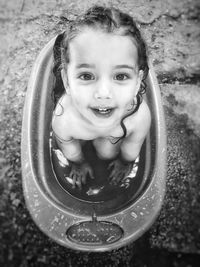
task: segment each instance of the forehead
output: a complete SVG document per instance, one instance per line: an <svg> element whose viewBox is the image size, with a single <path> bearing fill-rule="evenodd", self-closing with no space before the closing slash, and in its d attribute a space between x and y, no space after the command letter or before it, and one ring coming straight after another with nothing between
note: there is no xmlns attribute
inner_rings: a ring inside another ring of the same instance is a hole
<svg viewBox="0 0 200 267"><path fill-rule="evenodd" d="M137 64L137 59L138 55L136 46L131 38L127 36L122 36L115 34L111 33L107 33L97 30L85 29L77 35L74 39L70 41L69 47L70 55L70 63L79 63L86 62L97 63L103 61L108 61L114 64L125 64L123 63L132 64Z"/></svg>

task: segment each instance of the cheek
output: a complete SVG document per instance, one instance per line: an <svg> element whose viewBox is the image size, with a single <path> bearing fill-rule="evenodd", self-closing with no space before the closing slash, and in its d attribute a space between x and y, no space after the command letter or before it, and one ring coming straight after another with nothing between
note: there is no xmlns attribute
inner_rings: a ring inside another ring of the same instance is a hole
<svg viewBox="0 0 200 267"><path fill-rule="evenodd" d="M71 92L71 96L74 103L76 103L76 105L83 106L84 106L90 102L90 95L87 91L80 88L77 90L72 90Z"/></svg>
<svg viewBox="0 0 200 267"><path fill-rule="evenodd" d="M133 100L135 96L135 92L134 87L130 86L131 87L124 88L119 92L118 92L116 96L117 98L119 103L121 103L121 105L125 105L131 103Z"/></svg>

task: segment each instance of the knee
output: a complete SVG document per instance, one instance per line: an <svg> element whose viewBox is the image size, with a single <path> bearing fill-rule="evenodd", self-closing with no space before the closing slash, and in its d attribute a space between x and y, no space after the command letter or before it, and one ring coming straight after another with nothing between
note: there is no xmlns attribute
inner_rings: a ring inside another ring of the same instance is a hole
<svg viewBox="0 0 200 267"><path fill-rule="evenodd" d="M98 140L94 140L93 143L97 153L98 157L102 159L109 160L115 158L117 155L119 150L118 146L112 144L106 139L96 139Z"/></svg>
<svg viewBox="0 0 200 267"><path fill-rule="evenodd" d="M106 160L110 160L116 157L118 153L117 151L113 151L108 149L96 149L97 154L100 159Z"/></svg>

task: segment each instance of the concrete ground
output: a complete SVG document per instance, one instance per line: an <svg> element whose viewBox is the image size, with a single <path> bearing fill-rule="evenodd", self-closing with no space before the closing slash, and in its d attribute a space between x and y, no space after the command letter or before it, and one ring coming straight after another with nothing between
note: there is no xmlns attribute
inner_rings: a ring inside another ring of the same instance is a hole
<svg viewBox="0 0 200 267"><path fill-rule="evenodd" d="M167 164L167 188L165 200L159 217L148 233L135 243L116 251L101 254L77 253L59 246L45 236L34 224L25 205L22 190L20 155L20 147L22 112L26 89L32 66L39 52L46 43L64 28L63 16L70 20L93 4L100 2L93 0L82 1L78 0L69 1L60 0L54 1L36 0L0 0L0 69L0 82L1 86L0 95L0 200L0 260L1 266L136 266L197 266L200 253L200 108L200 2L196 0L140 0L124 0L102 1L113 5L132 15L138 23L149 48L149 55L152 61L159 81L166 120L168 157Z"/></svg>

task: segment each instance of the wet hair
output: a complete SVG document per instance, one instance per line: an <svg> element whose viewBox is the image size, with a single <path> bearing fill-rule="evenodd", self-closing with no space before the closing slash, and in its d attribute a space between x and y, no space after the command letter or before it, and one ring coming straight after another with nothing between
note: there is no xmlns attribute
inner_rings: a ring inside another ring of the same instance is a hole
<svg viewBox="0 0 200 267"><path fill-rule="evenodd" d="M58 101L65 91L61 75L61 70L64 66L70 62L69 43L74 38L82 31L86 28L90 28L102 31L106 33L112 33L121 36L126 36L130 38L137 47L138 57L138 69L143 71L143 76L140 88L136 97L136 101L133 100L132 107L129 113L124 116L121 121L120 124L123 130L123 134L115 143L124 138L127 134L127 130L124 124L124 120L128 117L137 112L142 101L142 96L146 90L146 85L145 81L148 74L148 67L146 47L145 43L132 17L127 14L122 12L115 8L111 8L99 6L95 6L90 8L86 13L78 17L67 26L65 31L61 34L57 36L53 49L54 63L53 72L55 76L55 84L52 93L53 100L54 104L54 109Z"/></svg>

